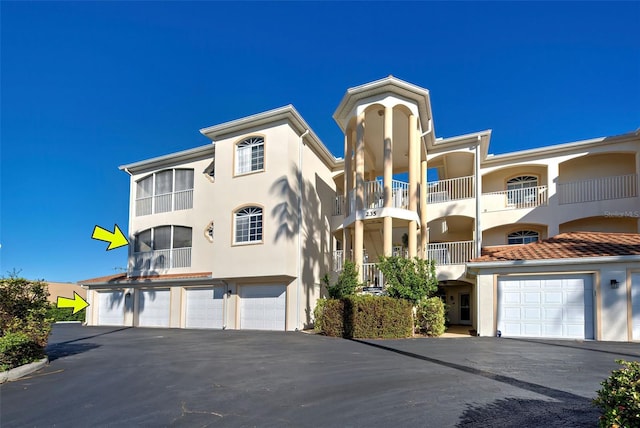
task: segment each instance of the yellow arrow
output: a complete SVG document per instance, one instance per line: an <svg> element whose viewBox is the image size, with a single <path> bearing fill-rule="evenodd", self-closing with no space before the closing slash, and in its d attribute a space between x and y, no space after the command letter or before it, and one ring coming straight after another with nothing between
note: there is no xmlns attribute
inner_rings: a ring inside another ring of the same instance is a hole
<svg viewBox="0 0 640 428"><path fill-rule="evenodd" d="M124 246L128 245L128 241L116 223L115 228L113 233L96 225L93 231L92 238L98 240L109 242L110 245L106 249L107 251Z"/></svg>
<svg viewBox="0 0 640 428"><path fill-rule="evenodd" d="M59 297L57 299L57 308L73 308L73 314L74 314L85 308L89 305L83 298L74 291L74 297L72 300L71 298Z"/></svg>

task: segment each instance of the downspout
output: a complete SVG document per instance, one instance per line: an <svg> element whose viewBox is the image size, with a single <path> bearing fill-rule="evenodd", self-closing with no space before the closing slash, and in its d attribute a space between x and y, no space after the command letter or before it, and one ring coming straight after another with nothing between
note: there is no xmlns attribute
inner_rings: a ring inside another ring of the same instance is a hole
<svg viewBox="0 0 640 428"><path fill-rule="evenodd" d="M227 325L228 309L228 300L230 293L230 291L228 283L224 280L219 280L224 284L225 288L223 298L223 323L222 330L226 330Z"/></svg>
<svg viewBox="0 0 640 428"><path fill-rule="evenodd" d="M127 270L126 275L128 278L130 273L129 268L129 262L133 256L132 249L132 245L128 245L127 248L128 253L127 262ZM127 233L130 234L132 227L132 220L131 203L129 207L128 222L128 226ZM128 168L124 167L123 169L130 177L134 176ZM130 182L130 201L132 196L131 193L132 191ZM135 195L134 197L134 207L135 205ZM131 239L131 236L128 237Z"/></svg>
<svg viewBox="0 0 640 428"><path fill-rule="evenodd" d="M478 140L475 150L475 188L476 210L475 216L476 218L475 222L476 234L476 258L481 256L482 239L481 222L480 218L481 212L481 187L480 164L480 149L481 137L477 136ZM480 311L480 293L478 281L478 277L476 277L476 296L475 300L476 308L475 314L476 322L476 333L479 337L480 333L479 317Z"/></svg>
<svg viewBox="0 0 640 428"><path fill-rule="evenodd" d="M296 305L296 324L295 331L299 331L300 321L300 297L302 285L302 242L301 238L302 230L302 213L303 183L303 155L304 137L308 135L310 131L307 128L304 133L300 135L298 172L298 188L300 193L298 196L298 245L297 264L298 269L297 282Z"/></svg>

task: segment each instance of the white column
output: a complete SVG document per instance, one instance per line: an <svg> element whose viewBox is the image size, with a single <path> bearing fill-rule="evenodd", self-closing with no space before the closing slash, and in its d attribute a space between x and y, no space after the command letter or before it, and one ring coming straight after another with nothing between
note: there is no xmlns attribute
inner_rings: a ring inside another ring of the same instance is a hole
<svg viewBox="0 0 640 428"><path fill-rule="evenodd" d="M384 197L384 207L388 208L392 207L393 158L393 108L386 105L384 113L384 125L383 160L384 170L383 175ZM383 247L384 255L388 257L392 255L392 218L389 216L385 216L383 222Z"/></svg>
<svg viewBox="0 0 640 428"><path fill-rule="evenodd" d="M556 161L547 166L547 194L549 205L553 205L553 209L558 209L558 186L557 186L559 175L559 165ZM547 233L547 237L551 237L557 235L559 232L559 224L555 216L548 222Z"/></svg>
<svg viewBox="0 0 640 428"><path fill-rule="evenodd" d="M344 142L344 189L345 217L349 216L351 212L349 196L353 186L352 179L352 167L351 163L352 155L351 132L350 129L346 131Z"/></svg>
<svg viewBox="0 0 640 428"><path fill-rule="evenodd" d="M413 212L417 212L417 207L418 197L417 193L418 185L419 155L417 148L417 117L412 114L409 117L408 144L409 160L409 210ZM410 220L408 230L409 257L412 258L416 256L417 244L417 222L414 220Z"/></svg>
<svg viewBox="0 0 640 428"><path fill-rule="evenodd" d="M356 187L356 211L362 211L364 208L364 158L364 136L365 126L364 122L365 116L364 112L357 116L357 131L355 150L355 155ZM363 250L364 242L363 235L364 229L363 220L356 220L354 227L354 261L359 271L359 281L363 282Z"/></svg>
<svg viewBox="0 0 640 428"><path fill-rule="evenodd" d="M421 223L420 240L420 250L418 253L422 259L427 259L427 254L426 247L428 243L427 238L427 162L425 158L421 162L420 198L420 219Z"/></svg>

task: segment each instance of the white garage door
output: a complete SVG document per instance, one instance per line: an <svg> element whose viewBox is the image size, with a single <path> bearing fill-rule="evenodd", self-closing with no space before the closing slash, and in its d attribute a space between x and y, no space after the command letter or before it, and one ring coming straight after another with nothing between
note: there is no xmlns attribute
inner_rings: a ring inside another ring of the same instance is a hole
<svg viewBox="0 0 640 428"><path fill-rule="evenodd" d="M124 291L102 291L97 293L98 307L98 325L109 325L120 326L124 325L124 318L125 296Z"/></svg>
<svg viewBox="0 0 640 428"><path fill-rule="evenodd" d="M223 326L223 303L224 291L223 287L215 287L211 288L190 288L185 290L186 296L186 328L217 328L221 329Z"/></svg>
<svg viewBox="0 0 640 428"><path fill-rule="evenodd" d="M587 275L556 275L552 276L498 278L498 328L504 337L576 338L583 339L590 339L594 338L593 303L593 288L591 276Z"/></svg>
<svg viewBox="0 0 640 428"><path fill-rule="evenodd" d="M632 340L640 340L640 274L632 274Z"/></svg>
<svg viewBox="0 0 640 428"><path fill-rule="evenodd" d="M240 328L245 329L268 330L285 330L286 298L286 287L283 285L245 285L240 287Z"/></svg>
<svg viewBox="0 0 640 428"><path fill-rule="evenodd" d="M170 289L154 289L152 290L139 290L138 311L138 325L145 327L169 327L170 305Z"/></svg>

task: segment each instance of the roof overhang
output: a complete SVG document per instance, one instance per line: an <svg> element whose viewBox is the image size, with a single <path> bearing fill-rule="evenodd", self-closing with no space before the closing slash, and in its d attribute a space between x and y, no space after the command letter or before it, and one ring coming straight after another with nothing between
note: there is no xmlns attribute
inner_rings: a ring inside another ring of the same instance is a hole
<svg viewBox="0 0 640 428"><path fill-rule="evenodd" d="M415 102L418 107L421 126L423 127L423 132L428 132L424 136L427 141L427 145L432 144L435 139L433 125L433 119L430 101L429 91L425 89L389 75L385 78L348 89L333 115L334 120L337 122L343 133L345 133L347 129L350 116L354 108L360 101L387 93L391 93Z"/></svg>
<svg viewBox="0 0 640 428"><path fill-rule="evenodd" d="M589 265L605 263L640 263L640 255L627 255L625 256L612 256L592 257L570 258L541 259L527 260L484 261L472 262L466 262L467 269L475 273L485 269L524 267L549 266L580 265Z"/></svg>
<svg viewBox="0 0 640 428"><path fill-rule="evenodd" d="M279 121L286 120L300 137L307 132L306 140L319 157L332 169L335 165L337 160L330 152L311 128L292 105L288 105L282 107L213 126L201 129L200 132L205 136L215 142L228 136L235 135Z"/></svg>
<svg viewBox="0 0 640 428"><path fill-rule="evenodd" d="M213 156L215 153L215 144L208 144L208 145L157 157L125 165L119 166L119 169L125 171L131 175L151 169L156 169L165 166L176 165L177 163L186 162L208 156Z"/></svg>

